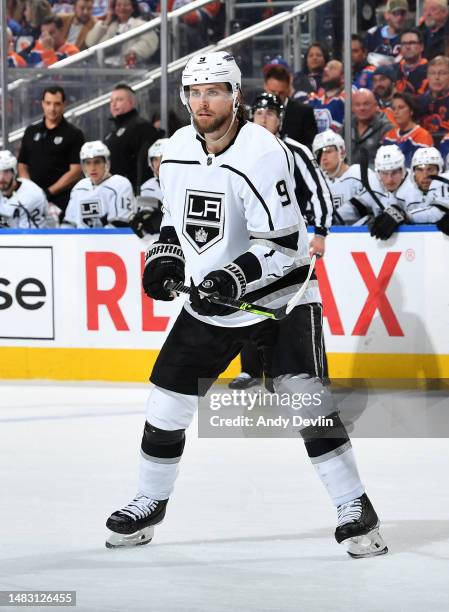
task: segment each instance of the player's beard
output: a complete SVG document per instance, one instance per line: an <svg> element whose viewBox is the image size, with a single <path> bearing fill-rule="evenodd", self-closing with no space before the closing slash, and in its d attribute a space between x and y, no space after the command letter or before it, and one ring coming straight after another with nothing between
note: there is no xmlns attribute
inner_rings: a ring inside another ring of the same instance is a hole
<svg viewBox="0 0 449 612"><path fill-rule="evenodd" d="M206 125L202 125L200 121L193 115L193 122L196 129L200 134L205 134L212 133L216 132L222 128L230 118L229 114L223 115L225 114L214 117L216 118L207 117L208 122Z"/></svg>

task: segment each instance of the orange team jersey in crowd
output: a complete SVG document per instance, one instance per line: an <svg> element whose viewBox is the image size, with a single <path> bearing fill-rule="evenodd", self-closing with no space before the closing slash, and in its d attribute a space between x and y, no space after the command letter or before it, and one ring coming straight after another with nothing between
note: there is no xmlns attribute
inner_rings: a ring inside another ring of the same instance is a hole
<svg viewBox="0 0 449 612"><path fill-rule="evenodd" d="M402 134L400 128L393 128L384 135L382 142L383 145L397 144L405 156L406 167L410 167L411 160L415 151L419 148L433 146L433 139L430 133L426 130L418 125Z"/></svg>
<svg viewBox="0 0 449 612"><path fill-rule="evenodd" d="M26 67L27 65L26 61L20 55L13 51L9 51L8 54L8 67Z"/></svg>
<svg viewBox="0 0 449 612"><path fill-rule="evenodd" d="M395 87L397 92L403 92L415 95L421 95L427 90L428 86L427 74L428 60L423 58L412 70L409 70L405 61L402 59L396 69L396 82Z"/></svg>
<svg viewBox="0 0 449 612"><path fill-rule="evenodd" d="M26 58L28 66L49 66L65 58L78 53L79 51L78 47L72 44L67 42L56 50L48 49L44 49L40 40L38 40L33 48Z"/></svg>
<svg viewBox="0 0 449 612"><path fill-rule="evenodd" d="M384 113L388 120L393 126L398 127L398 126L394 117L394 114L391 107L387 106L383 107L379 106L379 111L383 113Z"/></svg>
<svg viewBox="0 0 449 612"><path fill-rule="evenodd" d="M220 10L221 6L220 0L217 0L189 13L185 14L182 18L183 22L189 25L195 25L203 20L202 11L211 19L217 16ZM185 6L191 2L191 0L168 0L167 9L169 12ZM157 12L160 12L160 3L157 7Z"/></svg>

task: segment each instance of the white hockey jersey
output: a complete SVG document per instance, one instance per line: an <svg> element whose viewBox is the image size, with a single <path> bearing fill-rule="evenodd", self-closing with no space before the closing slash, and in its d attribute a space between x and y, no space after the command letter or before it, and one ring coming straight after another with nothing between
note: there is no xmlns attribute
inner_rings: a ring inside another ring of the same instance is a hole
<svg viewBox="0 0 449 612"><path fill-rule="evenodd" d="M18 186L17 190L13 192L11 196L7 197L0 194L0 226L4 226L12 228L36 228L45 227L48 210L48 203L45 195L42 189L35 183L29 179L21 178L17 179Z"/></svg>
<svg viewBox="0 0 449 612"><path fill-rule="evenodd" d="M360 201L360 197L365 190L361 178L360 164L353 164L340 176L332 179L328 178L329 187L332 195L334 209L336 218L341 224L352 225L358 222L366 216L366 204ZM368 178L371 185L376 174L370 169L368 169ZM367 212L371 213L371 204Z"/></svg>
<svg viewBox="0 0 449 612"><path fill-rule="evenodd" d="M449 172L440 173L439 177L444 180L434 179L432 182L426 197L426 204L428 208L422 213L416 213L426 219L425 221L416 221L414 222L429 223L435 223L441 219L445 214L449 212Z"/></svg>
<svg viewBox="0 0 449 612"><path fill-rule="evenodd" d="M159 179L155 177L152 177L142 184L140 192L141 197L155 199L153 200L162 202L162 193L160 185Z"/></svg>
<svg viewBox="0 0 449 612"><path fill-rule="evenodd" d="M292 154L282 142L261 126L246 122L239 130L235 138L224 151L216 155L208 153L203 141L191 126L181 128L171 137L164 150L160 171L164 216L161 229L172 226L176 232L186 259L186 267L195 284L199 284L208 272L223 267L237 259L248 281L244 300L274 307L284 305L305 279L310 261L307 232L295 198L293 173L294 165ZM240 310L225 317L205 317L197 315L186 302L185 308L193 316L214 325L241 326L260 322L260 317ZM321 301L316 280L312 281L304 297L304 303Z"/></svg>
<svg viewBox="0 0 449 612"><path fill-rule="evenodd" d="M89 178L81 179L72 189L69 203L65 212L64 221L78 228L89 228L102 227L115 222L128 223L130 219L136 212L136 202L131 183L128 179L120 175L113 175L98 185L94 185Z"/></svg>

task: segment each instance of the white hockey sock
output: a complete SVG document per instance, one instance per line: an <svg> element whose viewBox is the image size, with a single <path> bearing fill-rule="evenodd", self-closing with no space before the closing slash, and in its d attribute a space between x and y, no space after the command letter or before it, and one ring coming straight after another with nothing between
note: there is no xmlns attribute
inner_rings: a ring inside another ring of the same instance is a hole
<svg viewBox="0 0 449 612"><path fill-rule="evenodd" d="M338 506L362 495L365 489L360 479L352 447L350 447L342 453L321 461L319 457L313 460L314 467L327 491L334 505Z"/></svg>
<svg viewBox="0 0 449 612"><path fill-rule="evenodd" d="M139 480L138 491L143 494L153 499L160 500L168 499L172 493L177 475L179 462L173 463L161 463L150 460L141 454L139 468Z"/></svg>

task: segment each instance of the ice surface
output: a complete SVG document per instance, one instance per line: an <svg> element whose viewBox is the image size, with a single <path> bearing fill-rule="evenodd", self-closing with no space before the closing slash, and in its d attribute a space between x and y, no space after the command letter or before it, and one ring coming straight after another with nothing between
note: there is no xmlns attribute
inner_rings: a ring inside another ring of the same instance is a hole
<svg viewBox="0 0 449 612"><path fill-rule="evenodd" d="M176 491L169 503L166 519L150 545L130 550L106 550L104 521L112 511L129 502L135 492L144 403L148 389L140 385L32 383L0 383L1 515L0 590L60 589L77 591L77 611L146 612L314 611L445 612L449 611L449 487L449 441L445 439L354 439L359 467L368 492L382 520L382 532L390 548L389 555L365 560L351 560L333 538L336 515L309 462L301 442L293 439L198 439L195 423L190 430Z"/></svg>

